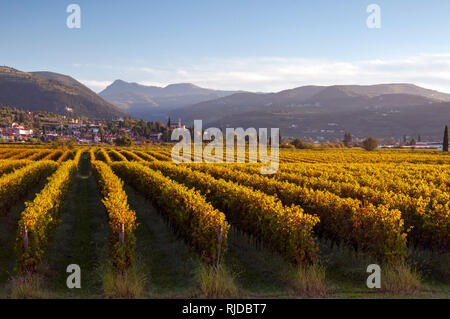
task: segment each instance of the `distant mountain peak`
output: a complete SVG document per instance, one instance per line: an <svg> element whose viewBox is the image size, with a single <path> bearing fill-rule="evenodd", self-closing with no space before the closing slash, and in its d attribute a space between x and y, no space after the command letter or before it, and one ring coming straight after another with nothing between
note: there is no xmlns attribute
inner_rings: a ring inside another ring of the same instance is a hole
<svg viewBox="0 0 450 319"><path fill-rule="evenodd" d="M116 79L111 85L116 85L125 84L128 83L120 79Z"/></svg>

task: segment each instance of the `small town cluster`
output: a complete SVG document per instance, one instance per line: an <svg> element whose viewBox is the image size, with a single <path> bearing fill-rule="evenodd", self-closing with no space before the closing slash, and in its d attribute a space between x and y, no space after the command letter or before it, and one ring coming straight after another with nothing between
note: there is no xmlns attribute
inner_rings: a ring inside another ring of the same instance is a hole
<svg viewBox="0 0 450 319"><path fill-rule="evenodd" d="M32 112L24 112L15 115L11 120L0 123L0 141L5 142L49 142L59 140L67 140L72 139L75 143L86 144L107 143L112 144L125 137L131 141L136 145L141 145L148 142L162 142L170 140L170 132L177 128L187 128L180 120L172 122L170 118L166 124L159 122L148 122L141 120L135 120L127 118L119 118L112 120L96 120L85 118L69 118L65 116L58 116L54 114L50 116Z"/></svg>

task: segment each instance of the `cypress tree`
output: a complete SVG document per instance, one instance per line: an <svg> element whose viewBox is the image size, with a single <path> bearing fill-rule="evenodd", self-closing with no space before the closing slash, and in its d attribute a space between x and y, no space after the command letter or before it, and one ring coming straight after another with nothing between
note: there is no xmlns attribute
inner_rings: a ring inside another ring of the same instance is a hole
<svg viewBox="0 0 450 319"><path fill-rule="evenodd" d="M347 131L344 135L344 137L343 142L346 147L352 147L352 137L350 133L348 132Z"/></svg>
<svg viewBox="0 0 450 319"><path fill-rule="evenodd" d="M444 152L448 152L449 143L448 126L445 126L444 136L443 143L443 150Z"/></svg>

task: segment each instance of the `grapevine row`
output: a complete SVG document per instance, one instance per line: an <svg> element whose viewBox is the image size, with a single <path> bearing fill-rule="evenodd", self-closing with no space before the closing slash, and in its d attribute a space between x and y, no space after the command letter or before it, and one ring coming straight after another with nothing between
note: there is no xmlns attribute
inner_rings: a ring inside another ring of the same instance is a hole
<svg viewBox="0 0 450 319"><path fill-rule="evenodd" d="M136 239L134 233L136 226L136 217L135 212L130 209L128 204L126 192L123 189L123 182L117 177L106 163L99 161L91 161L92 169L101 193L103 197L102 201L108 215L111 232L110 240L111 252L115 266L119 269L124 269L128 267L133 263L135 244ZM91 159L94 154L90 153ZM123 235L123 242L120 240Z"/></svg>
<svg viewBox="0 0 450 319"><path fill-rule="evenodd" d="M224 212L229 220L239 228L261 240L273 249L283 255L290 261L296 263L312 262L316 259L317 251L313 238L313 227L319 222L319 218L309 214L305 214L300 206L284 206L277 198L235 183L216 179L206 174L165 162L147 162L146 166L160 171L171 178L190 187L197 189L216 207Z"/></svg>
<svg viewBox="0 0 450 319"><path fill-rule="evenodd" d="M449 201L448 193L437 189L431 189L423 188L421 193L415 197L399 192L377 190L376 187L361 186L356 182L338 182L316 177L309 177L299 174L280 172L271 177L279 181L292 183L304 188L311 188L315 190L327 191L342 197L348 197L355 198L364 202L369 202L376 206L384 206L401 211L407 229L411 228L408 236L408 240L411 244L418 245L418 244L440 250L446 250L450 245L450 222L448 205ZM255 175L259 174L258 168L245 165L232 165L236 170ZM219 171L230 170L231 167L224 167Z"/></svg>
<svg viewBox="0 0 450 319"><path fill-rule="evenodd" d="M149 197L159 209L163 211L170 223L175 227L176 231L192 245L208 262L212 263L217 260L219 249L224 250L226 246L229 226L225 219L225 215L213 207L198 193L163 176L162 174L140 164L128 162L118 162L110 164L115 173L119 175L139 191ZM217 235L220 227L221 238Z"/></svg>
<svg viewBox="0 0 450 319"><path fill-rule="evenodd" d="M0 178L0 213L5 214L10 207L20 199L24 197L28 192L44 178L54 172L57 168L57 164L51 161L39 161L26 166L8 174L4 175Z"/></svg>
<svg viewBox="0 0 450 319"><path fill-rule="evenodd" d="M21 168L32 163L31 161L25 160L3 160L1 161L0 162L0 176L10 173L17 169Z"/></svg>
<svg viewBox="0 0 450 319"><path fill-rule="evenodd" d="M295 204L304 208L306 212L317 214L320 218L321 222L317 230L324 236L336 241L348 242L357 248L366 252L377 260L386 261L402 258L406 252L406 235L403 231L403 219L401 219L401 212L397 210L391 210L383 206L376 207L371 204L363 205L360 201L349 198L342 198L330 192L310 189L286 182L279 181L257 174L249 174L242 172L236 172L220 166L202 164L191 166L215 177L231 181L257 189L265 193L278 196L284 204L289 205Z"/></svg>
<svg viewBox="0 0 450 319"><path fill-rule="evenodd" d="M16 250L18 258L19 271L34 271L45 253L49 240L49 236L57 223L60 207L69 187L70 182L77 171L77 165L75 161L67 161L60 165L54 174L50 177L49 181L40 193L38 193L33 201L26 203L26 208L21 215L16 242ZM35 164L46 164L50 166L48 162L38 162ZM53 165L58 165L54 162Z"/></svg>

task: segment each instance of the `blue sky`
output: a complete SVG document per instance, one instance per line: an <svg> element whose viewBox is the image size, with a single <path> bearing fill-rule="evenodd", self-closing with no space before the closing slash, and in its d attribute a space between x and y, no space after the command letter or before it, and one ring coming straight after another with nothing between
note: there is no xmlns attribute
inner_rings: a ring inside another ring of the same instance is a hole
<svg viewBox="0 0 450 319"><path fill-rule="evenodd" d="M117 78L144 84L164 85L177 82L191 82L202 86L220 89L243 89L257 91L275 91L307 84L365 84L393 82L411 82L427 87L450 92L450 0L341 1L329 0L304 1L296 0L208 0L176 1L130 0L126 1L48 0L3 0L0 4L0 64L26 71L48 70L70 75L98 92ZM377 3L381 9L381 29L370 29L366 27L367 5ZM81 6L81 29L68 29L66 8L71 2Z"/></svg>

